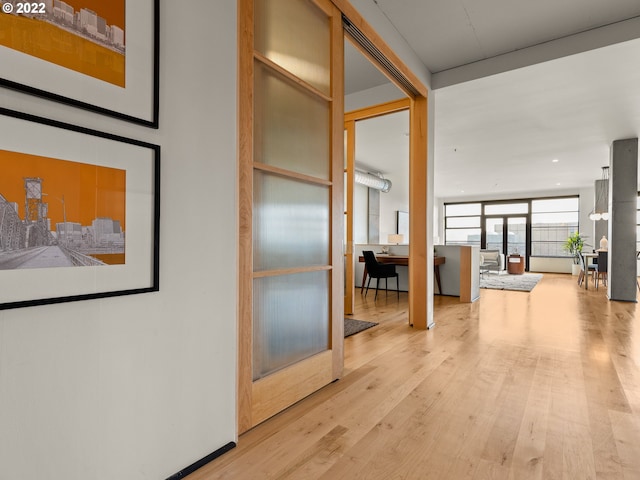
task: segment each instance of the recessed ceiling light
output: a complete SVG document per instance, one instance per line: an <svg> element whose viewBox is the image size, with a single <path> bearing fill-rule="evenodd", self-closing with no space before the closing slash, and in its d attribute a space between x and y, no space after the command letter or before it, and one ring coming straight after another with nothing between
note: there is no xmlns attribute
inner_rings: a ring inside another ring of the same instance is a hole
<svg viewBox="0 0 640 480"><path fill-rule="evenodd" d="M554 185L559 186L562 184L559 182Z"/></svg>
<svg viewBox="0 0 640 480"><path fill-rule="evenodd" d="M552 160L552 163L558 163L559 161L560 160L556 158Z"/></svg>

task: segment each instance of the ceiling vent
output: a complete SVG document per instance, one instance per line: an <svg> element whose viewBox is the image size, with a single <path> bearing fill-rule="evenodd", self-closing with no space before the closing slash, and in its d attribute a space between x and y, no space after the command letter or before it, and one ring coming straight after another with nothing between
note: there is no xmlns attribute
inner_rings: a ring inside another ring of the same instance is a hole
<svg viewBox="0 0 640 480"><path fill-rule="evenodd" d="M361 30L357 27L343 14L342 18L344 31L365 51L374 59L383 70L408 92L410 92L414 97L419 96L419 93L413 85L386 57L364 34Z"/></svg>

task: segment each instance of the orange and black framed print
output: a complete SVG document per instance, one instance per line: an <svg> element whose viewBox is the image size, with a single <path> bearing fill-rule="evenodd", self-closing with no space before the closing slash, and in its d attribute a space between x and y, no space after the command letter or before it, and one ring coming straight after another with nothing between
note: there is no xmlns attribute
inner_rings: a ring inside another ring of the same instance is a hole
<svg viewBox="0 0 640 480"><path fill-rule="evenodd" d="M46 0L38 2L26 2L14 0L0 0L0 64L3 68L0 73L0 86L10 88L154 128L158 128L158 108L159 0Z"/></svg>
<svg viewBox="0 0 640 480"><path fill-rule="evenodd" d="M0 271L0 310L5 309L157 291L159 287L159 180L160 146L0 108L0 131L11 133L0 138Z"/></svg>

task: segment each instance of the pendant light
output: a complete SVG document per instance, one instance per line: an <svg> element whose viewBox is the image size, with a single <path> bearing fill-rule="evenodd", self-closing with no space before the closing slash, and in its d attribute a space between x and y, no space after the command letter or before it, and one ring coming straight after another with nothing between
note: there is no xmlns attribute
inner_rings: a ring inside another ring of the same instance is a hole
<svg viewBox="0 0 640 480"><path fill-rule="evenodd" d="M602 178L595 181L595 203L594 207L588 217L593 221L606 220L610 219L607 205L608 203L609 175L609 167L605 165L602 169Z"/></svg>

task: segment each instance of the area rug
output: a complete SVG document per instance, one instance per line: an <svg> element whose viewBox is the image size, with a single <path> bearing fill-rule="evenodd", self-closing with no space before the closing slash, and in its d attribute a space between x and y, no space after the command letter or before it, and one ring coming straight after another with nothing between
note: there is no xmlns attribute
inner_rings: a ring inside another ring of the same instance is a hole
<svg viewBox="0 0 640 480"><path fill-rule="evenodd" d="M520 275L496 275L489 273L483 273L480 278L480 288L491 289L506 290L523 291L530 292L542 278L543 274L527 273Z"/></svg>
<svg viewBox="0 0 640 480"><path fill-rule="evenodd" d="M344 319L344 336L345 338L377 325L378 323L371 322L352 319Z"/></svg>

